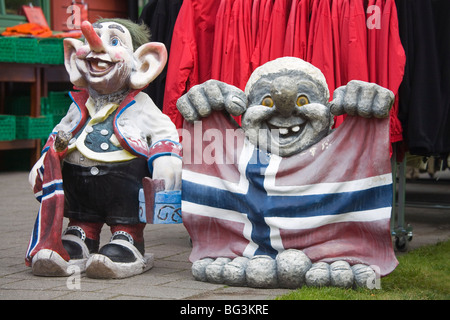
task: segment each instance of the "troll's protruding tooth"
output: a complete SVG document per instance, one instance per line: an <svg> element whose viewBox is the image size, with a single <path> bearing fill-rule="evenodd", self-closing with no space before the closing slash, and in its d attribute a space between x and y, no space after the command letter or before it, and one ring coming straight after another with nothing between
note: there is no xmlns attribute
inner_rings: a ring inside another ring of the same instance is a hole
<svg viewBox="0 0 450 320"><path fill-rule="evenodd" d="M102 69L107 69L108 67L108 63L107 63L103 61L99 61L97 64L98 67Z"/></svg>
<svg viewBox="0 0 450 320"><path fill-rule="evenodd" d="M290 129L294 132L298 132L300 130L300 126L295 126Z"/></svg>
<svg viewBox="0 0 450 320"><path fill-rule="evenodd" d="M286 128L279 128L279 132L281 135L285 135L288 134L289 130Z"/></svg>

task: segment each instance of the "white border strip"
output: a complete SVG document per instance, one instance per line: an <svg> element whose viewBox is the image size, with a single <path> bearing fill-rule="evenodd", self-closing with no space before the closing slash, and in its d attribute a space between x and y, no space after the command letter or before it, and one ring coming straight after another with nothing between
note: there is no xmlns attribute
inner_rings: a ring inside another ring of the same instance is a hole
<svg viewBox="0 0 450 320"><path fill-rule="evenodd" d="M302 196L311 195L330 194L365 190L376 187L392 184L392 174L390 173L384 174L377 176L342 182L319 183L310 185L290 186L276 186L276 177L281 161L281 157L273 157L265 173L264 186L269 196Z"/></svg>

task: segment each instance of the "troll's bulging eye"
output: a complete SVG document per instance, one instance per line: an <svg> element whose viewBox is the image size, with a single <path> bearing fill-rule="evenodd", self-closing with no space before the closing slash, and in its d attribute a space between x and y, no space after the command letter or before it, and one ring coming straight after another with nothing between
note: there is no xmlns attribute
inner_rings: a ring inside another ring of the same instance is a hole
<svg viewBox="0 0 450 320"><path fill-rule="evenodd" d="M116 38L112 38L111 41L111 45L113 46L117 46L119 44L119 40Z"/></svg>
<svg viewBox="0 0 450 320"><path fill-rule="evenodd" d="M308 104L309 102L308 98L304 95L300 95L297 99L297 102L296 102L298 106L302 106Z"/></svg>
<svg viewBox="0 0 450 320"><path fill-rule="evenodd" d="M268 96L264 98L263 99L261 103L261 105L268 107L273 107L274 103L273 99L269 96Z"/></svg>

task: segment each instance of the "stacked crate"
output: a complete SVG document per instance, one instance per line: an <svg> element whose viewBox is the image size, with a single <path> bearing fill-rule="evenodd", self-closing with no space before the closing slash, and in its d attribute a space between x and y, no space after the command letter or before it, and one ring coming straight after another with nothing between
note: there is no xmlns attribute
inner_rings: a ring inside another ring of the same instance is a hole
<svg viewBox="0 0 450 320"><path fill-rule="evenodd" d="M42 38L42 39L31 37L0 37L0 62L34 63L47 64L63 64L64 60L63 43L63 39L53 38Z"/></svg>
<svg viewBox="0 0 450 320"><path fill-rule="evenodd" d="M29 113L30 105L30 96L7 97L6 102L6 109L7 115L0 115L0 141L5 141L27 139L41 139L46 141L53 128L60 122L67 112L72 102L72 101L67 91L61 92L49 92L48 97L41 98L41 117L35 117L25 116Z"/></svg>
<svg viewBox="0 0 450 320"><path fill-rule="evenodd" d="M43 100L44 103L41 117L31 117L27 116L30 110L30 96L7 97L5 101L7 115L0 115L0 141L8 141L18 139L42 139L46 140L54 126L56 121L60 120L67 111L70 101L63 111L63 105L67 100L68 97L66 92L62 93L57 92L49 94L48 100ZM51 38L17 37L0 37L0 62L30 63L37 64L64 64L63 39Z"/></svg>
<svg viewBox="0 0 450 320"><path fill-rule="evenodd" d="M66 114L72 102L68 91L63 91L59 92L55 91L49 93L47 98L41 98L41 114L51 116L53 122L53 126L56 126Z"/></svg>
<svg viewBox="0 0 450 320"><path fill-rule="evenodd" d="M0 115L0 141L8 141L15 140L16 138L16 120L15 116L9 115Z"/></svg>
<svg viewBox="0 0 450 320"><path fill-rule="evenodd" d="M49 93L49 97L42 98L41 105L41 117L29 117L31 103L30 96L14 96L4 97L5 114L0 114L0 141L29 140L40 139L42 145L46 142L55 125L55 122L59 122L63 115L71 104L66 101L62 101L61 97L70 99L66 93ZM60 65L64 63L63 39L49 38L17 37L0 37L0 62L30 64ZM30 150L24 149L17 150L9 150L7 156L3 156L2 165L10 170L29 170L29 164ZM63 112L63 103L66 109Z"/></svg>
<svg viewBox="0 0 450 320"><path fill-rule="evenodd" d="M21 116L16 116L16 140L27 139L41 139L46 140L51 132L53 128L53 124L52 117L44 116L37 117Z"/></svg>

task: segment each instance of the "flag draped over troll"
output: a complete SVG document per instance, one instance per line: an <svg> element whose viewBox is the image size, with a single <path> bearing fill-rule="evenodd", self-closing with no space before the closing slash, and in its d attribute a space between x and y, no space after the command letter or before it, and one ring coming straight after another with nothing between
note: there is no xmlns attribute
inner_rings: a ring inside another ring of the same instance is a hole
<svg viewBox="0 0 450 320"><path fill-rule="evenodd" d="M42 249L48 249L57 252L64 260L69 261L70 258L62 243L61 237L64 214L64 194L61 170L61 158L63 154L57 152L51 147L47 149L47 154L43 161L43 165L39 168L38 173L34 182L33 189L35 196L40 203L39 209L25 258L26 265L31 266L34 255Z"/></svg>
<svg viewBox="0 0 450 320"><path fill-rule="evenodd" d="M288 157L280 157L257 148L246 139L243 130L237 127L229 116L220 112L215 112L200 122L184 123L183 140L184 153L182 199L182 210L183 222L192 239L193 247L190 257L191 262L204 258L268 255L274 257L281 251L291 248L303 250L313 262L322 261L330 263L337 260L345 260L352 264L360 263L378 266L381 275L389 274L398 264L393 250L390 231L390 219L392 203L392 179L389 155L389 119L364 118L348 116L341 126L316 144L298 154Z"/></svg>

